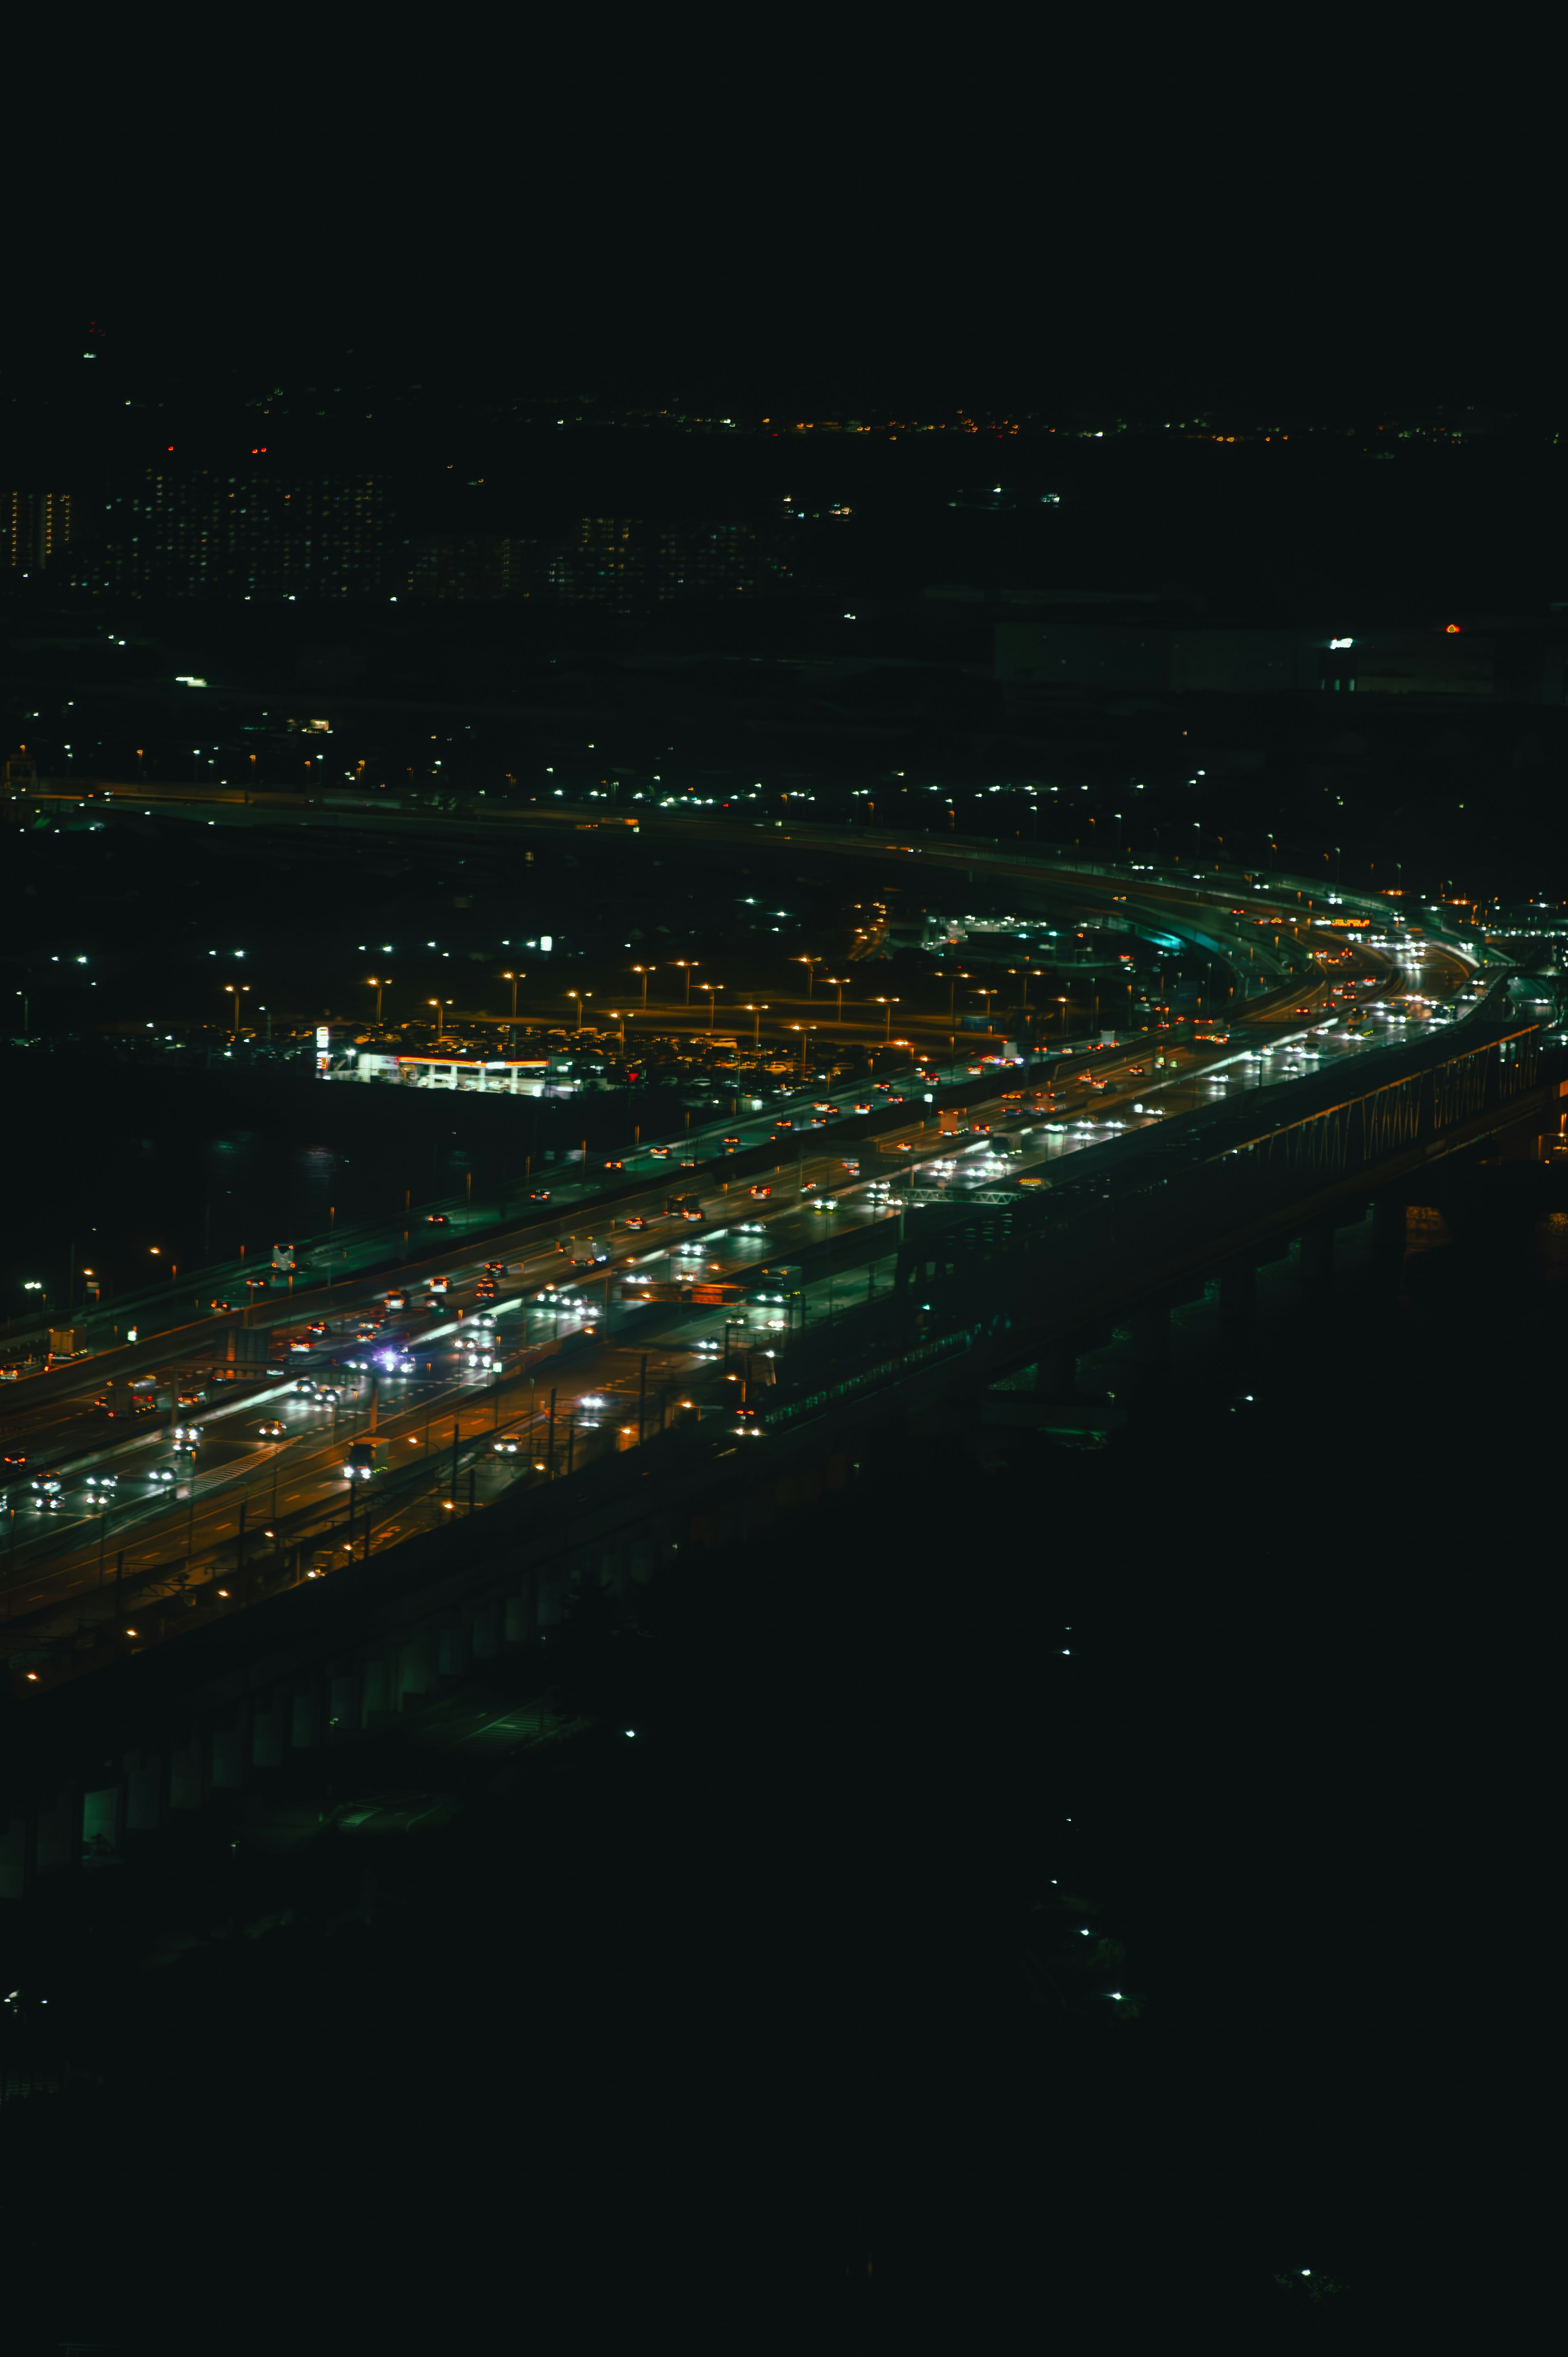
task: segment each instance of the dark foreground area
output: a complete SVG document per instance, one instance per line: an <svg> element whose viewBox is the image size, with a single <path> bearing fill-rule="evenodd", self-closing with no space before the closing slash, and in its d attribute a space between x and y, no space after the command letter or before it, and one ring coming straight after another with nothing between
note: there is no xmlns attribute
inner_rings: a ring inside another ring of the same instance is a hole
<svg viewBox="0 0 1568 2357"><path fill-rule="evenodd" d="M537 1655L369 1740L304 1762L122 1866L85 1871L0 1922L10 2010L0 2014L8 2344L28 2353L74 2341L131 2351L508 2347L549 2331L584 2346L1173 2346L1258 2350L1410 2346L1515 2312L1543 2225L1516 2126L1549 2014L1537 1947L1563 1291L1564 1234L1505 1173L1414 1224L1399 1308L1379 1305L1351 1250L1331 1309L1309 1314L1279 1272L1251 1361L1227 1361L1199 1305L1179 1321L1176 1361L1108 1451L1073 1453L1036 1440L988 1465L959 1431L890 1442L843 1497L795 1516L749 1555L707 1555L622 1605L595 1598Z"/></svg>

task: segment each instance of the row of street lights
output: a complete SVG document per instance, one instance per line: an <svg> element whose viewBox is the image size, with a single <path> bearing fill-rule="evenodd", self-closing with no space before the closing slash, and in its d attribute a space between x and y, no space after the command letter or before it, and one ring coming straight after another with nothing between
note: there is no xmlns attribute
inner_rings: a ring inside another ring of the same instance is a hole
<svg viewBox="0 0 1568 2357"><path fill-rule="evenodd" d="M808 1002L813 1000L817 978L836 992L835 1023L843 1021L843 992L852 977L815 974L822 957L803 954L792 961L807 967ZM658 967L639 963L629 970L641 980L640 1006L632 1010L607 1006L602 1011L611 1020L618 1023L623 1049L628 1013L648 1012L650 981ZM575 1029L580 1033L595 993L572 989L563 994L575 1008ZM711 1032L715 1020L717 997L729 986L723 983L704 981L695 986L709 1001L706 1027ZM771 1010L771 1002L733 1002L736 1011L754 1016L754 1048L760 1045L760 1015ZM391 975L368 975L364 985L376 991L375 1020L379 1029L382 1020L383 992L394 980ZM902 1003L899 995L875 995L870 1002L885 1009L885 1042L890 1042L894 1009ZM498 977L510 985L510 1021L518 1021L518 985L528 977L522 971L508 969ZM668 962L683 973L683 1006L690 1008L693 976L700 961L679 959ZM973 995L983 999L988 1028L994 998L1001 994L999 986L974 985ZM972 981L969 973L961 971L950 975L949 1022L955 1020L956 990L960 981ZM239 1025L239 999L252 985L226 985L224 988L233 996L233 1026L237 1035ZM1008 970L1021 974L1023 1009L1028 1009L1028 982L1031 973L1037 978L1042 969ZM452 1002L431 997L424 1003L435 1011L438 1028L442 1020L442 1009ZM1058 998L1065 1027L1067 998Z"/></svg>

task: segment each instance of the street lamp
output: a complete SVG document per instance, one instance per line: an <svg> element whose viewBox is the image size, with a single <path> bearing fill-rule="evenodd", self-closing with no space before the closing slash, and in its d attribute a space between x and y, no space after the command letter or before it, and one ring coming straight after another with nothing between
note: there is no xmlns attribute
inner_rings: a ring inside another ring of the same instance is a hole
<svg viewBox="0 0 1568 2357"><path fill-rule="evenodd" d="M891 1033L892 1007L900 1002L897 996L886 997L878 996L875 1002L885 1006L886 1022L886 1042L890 1042Z"/></svg>
<svg viewBox="0 0 1568 2357"><path fill-rule="evenodd" d="M509 970L502 973L500 978L510 983L511 986L511 997L510 1020L515 1024L517 1017L517 985L526 975Z"/></svg>
<svg viewBox="0 0 1568 2357"><path fill-rule="evenodd" d="M754 1017L754 1049L759 1049L760 1013L764 1011L768 1011L770 1003L746 1003L742 1011L753 1012Z"/></svg>
<svg viewBox="0 0 1568 2357"><path fill-rule="evenodd" d="M684 1003L689 1008L690 1002L692 974L698 961L672 960L671 963L684 970L685 982Z"/></svg>
<svg viewBox="0 0 1568 2357"><path fill-rule="evenodd" d="M847 977L836 977L823 976L824 982L831 986L835 987L837 995L837 1004L835 1020L842 1025L843 1008L843 992Z"/></svg>
<svg viewBox="0 0 1568 2357"><path fill-rule="evenodd" d="M800 955L790 962L802 963L807 966L808 977L808 996L810 1001L813 995L814 976L814 965L822 961L820 953L816 955Z"/></svg>
<svg viewBox="0 0 1568 2357"><path fill-rule="evenodd" d="M638 964L629 969L641 977L641 1003L645 1011L648 1005L649 977L653 968Z"/></svg>
<svg viewBox="0 0 1568 2357"><path fill-rule="evenodd" d="M1069 998L1061 996L1057 1002L1062 1009L1061 1026L1063 1040L1065 1040L1067 1023L1067 1012L1069 1002Z"/></svg>
<svg viewBox="0 0 1568 2357"><path fill-rule="evenodd" d="M792 1024L788 1027L794 1029L800 1034L800 1078L803 1083L805 1074L807 1035L817 1028L814 1024Z"/></svg>
<svg viewBox="0 0 1568 2357"><path fill-rule="evenodd" d="M577 1002L577 1017L575 1028L579 1033L583 1026L583 1017L586 998L591 996L593 993L579 993L575 991L567 991L564 996Z"/></svg>
<svg viewBox="0 0 1568 2357"><path fill-rule="evenodd" d="M375 1022L379 1030L381 1027L382 1015L382 994L385 987L391 985L392 977L366 977L366 985L376 989Z"/></svg>
<svg viewBox="0 0 1568 2357"><path fill-rule="evenodd" d="M239 1027L239 996L250 991L252 985L235 985L231 984L223 986L226 993L234 996L231 1028L233 1037L237 1038Z"/></svg>
<svg viewBox="0 0 1568 2357"><path fill-rule="evenodd" d="M720 984L708 983L698 987L709 996L710 1004L707 1028L711 1032L713 1028L716 993L726 985Z"/></svg>

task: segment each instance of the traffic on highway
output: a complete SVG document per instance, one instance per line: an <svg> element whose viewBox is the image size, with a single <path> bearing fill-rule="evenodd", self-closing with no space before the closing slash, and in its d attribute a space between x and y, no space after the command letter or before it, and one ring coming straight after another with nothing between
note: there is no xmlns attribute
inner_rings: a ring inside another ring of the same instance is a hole
<svg viewBox="0 0 1568 2357"><path fill-rule="evenodd" d="M1030 1061L980 1056L956 1084L919 1060L899 1081L825 1089L785 1111L651 1143L608 1175L531 1192L524 1224L509 1232L468 1206L429 1218L401 1271L319 1286L253 1304L268 1342L265 1360L225 1357L236 1328L216 1317L177 1344L150 1339L138 1372L120 1363L107 1387L89 1360L36 1408L17 1400L5 1485L6 1645L14 1663L70 1636L89 1654L150 1642L193 1614L243 1609L258 1563L271 1578L311 1579L489 1504L519 1484L554 1480L682 1423L713 1423L736 1441L765 1437L768 1402L796 1334L874 1302L889 1284L905 1209L917 1201L989 1202L1051 1183L1052 1165L1079 1150L1448 1021L1473 985L1466 960L1407 931L1388 946L1337 942L1308 979L1279 986L1229 1018L1193 1017L1114 1042L1076 1039ZM837 1243L861 1232L853 1259Z"/></svg>

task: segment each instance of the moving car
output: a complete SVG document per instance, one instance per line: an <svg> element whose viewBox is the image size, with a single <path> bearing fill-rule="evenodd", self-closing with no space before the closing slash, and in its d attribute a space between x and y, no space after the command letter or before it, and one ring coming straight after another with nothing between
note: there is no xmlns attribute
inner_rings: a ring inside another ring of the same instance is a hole
<svg viewBox="0 0 1568 2357"><path fill-rule="evenodd" d="M274 1441L286 1437L286 1428L282 1421L274 1418L264 1422L258 1429L258 1437L264 1440Z"/></svg>
<svg viewBox="0 0 1568 2357"><path fill-rule="evenodd" d="M772 1190L771 1184L754 1184L749 1190L751 1197L757 1200L762 1200L770 1197Z"/></svg>
<svg viewBox="0 0 1568 2357"><path fill-rule="evenodd" d="M446 1214L425 1214L425 1223L435 1227L443 1228L449 1227L450 1222Z"/></svg>

